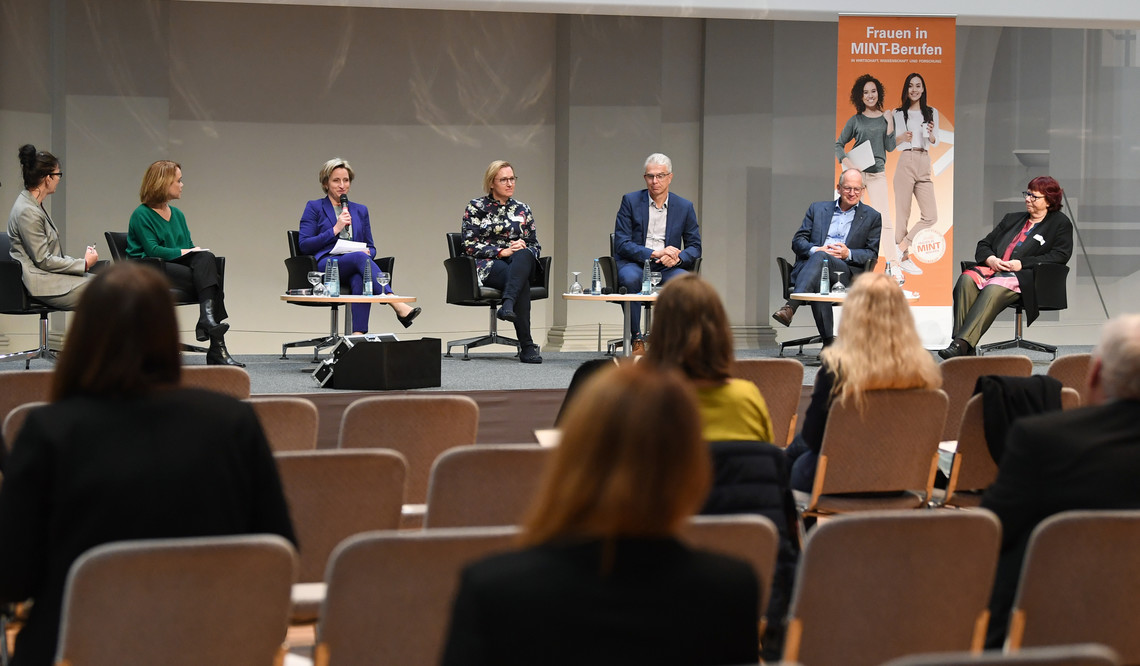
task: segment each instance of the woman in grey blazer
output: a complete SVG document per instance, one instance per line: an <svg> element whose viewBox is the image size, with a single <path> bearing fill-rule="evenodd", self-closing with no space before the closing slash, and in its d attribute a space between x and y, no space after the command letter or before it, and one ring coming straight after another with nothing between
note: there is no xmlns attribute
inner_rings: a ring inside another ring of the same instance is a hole
<svg viewBox="0 0 1140 666"><path fill-rule="evenodd" d="M13 206L9 217L7 231L11 246L10 255L22 265L22 280L31 296L51 306L66 309L74 309L87 282L90 270L99 259L94 247L88 246L83 258L74 258L63 254L57 229L43 206L45 198L54 193L62 177L59 160L46 151L37 151L33 145L27 144L18 149L25 189L21 192Z"/></svg>

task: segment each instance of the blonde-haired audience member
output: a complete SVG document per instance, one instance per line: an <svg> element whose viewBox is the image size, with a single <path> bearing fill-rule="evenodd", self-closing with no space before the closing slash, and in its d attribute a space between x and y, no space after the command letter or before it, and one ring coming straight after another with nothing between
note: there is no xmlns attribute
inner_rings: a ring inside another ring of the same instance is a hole
<svg viewBox="0 0 1140 666"><path fill-rule="evenodd" d="M860 408L868 391L880 389L932 389L941 387L941 374L931 354L923 348L905 297L895 281L882 273L867 273L857 277L845 300L836 342L821 353L822 366L817 374L812 397L803 422L803 428L786 451L792 461L791 484L793 489L810 493L830 407L834 403Z"/></svg>
<svg viewBox="0 0 1140 666"><path fill-rule="evenodd" d="M640 363L598 371L574 398L563 420L563 437L550 462L523 528L520 551L492 556L465 568L454 605L443 662L447 665L598 664L662 663L711 664L757 663L758 657L758 579L747 563L687 547L676 537L680 526L702 505L710 483L709 455L701 437L699 412L691 389L681 377Z"/></svg>

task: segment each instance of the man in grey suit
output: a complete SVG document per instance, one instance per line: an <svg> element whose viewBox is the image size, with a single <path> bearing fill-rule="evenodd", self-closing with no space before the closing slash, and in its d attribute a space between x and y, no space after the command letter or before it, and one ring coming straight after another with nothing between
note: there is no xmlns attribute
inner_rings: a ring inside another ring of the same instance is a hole
<svg viewBox="0 0 1140 666"><path fill-rule="evenodd" d="M30 295L43 303L63 309L74 309L89 276L88 272L98 259L98 253L89 246L83 258L73 258L63 254L57 229L42 205L43 200L54 192L62 176L57 161L54 169L39 181L20 193L11 211L7 227L11 257L21 264L23 282Z"/></svg>
<svg viewBox="0 0 1140 666"><path fill-rule="evenodd" d="M793 236L792 247L797 260L790 274L795 293L818 293L823 265L827 265L834 284L836 274L842 272L841 282L848 285L856 274L863 272L866 261L878 257L882 220L880 212L859 201L864 189L861 172L857 169L848 169L842 173L837 189L839 193L838 200L813 203L808 209L800 228ZM828 303L811 303L817 328L825 346L834 340L832 305ZM785 326L790 326L794 314L801 302L790 300L771 316Z"/></svg>

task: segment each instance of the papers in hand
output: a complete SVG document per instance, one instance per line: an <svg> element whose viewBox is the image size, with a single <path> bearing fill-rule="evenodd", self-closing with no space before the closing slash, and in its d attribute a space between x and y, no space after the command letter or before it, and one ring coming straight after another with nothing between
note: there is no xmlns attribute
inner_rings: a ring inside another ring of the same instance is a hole
<svg viewBox="0 0 1140 666"><path fill-rule="evenodd" d="M339 255L350 253L352 252L367 251L367 247L366 243L342 239L338 239L334 247L330 252L330 254Z"/></svg>
<svg viewBox="0 0 1140 666"><path fill-rule="evenodd" d="M852 164L854 168L864 171L868 168L875 165L876 161L869 141L865 141L854 146L847 154L847 157Z"/></svg>

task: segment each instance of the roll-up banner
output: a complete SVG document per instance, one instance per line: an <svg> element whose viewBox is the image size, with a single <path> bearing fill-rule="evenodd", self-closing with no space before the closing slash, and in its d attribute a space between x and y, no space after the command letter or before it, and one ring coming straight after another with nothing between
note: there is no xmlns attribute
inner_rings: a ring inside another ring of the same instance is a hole
<svg viewBox="0 0 1140 666"><path fill-rule="evenodd" d="M954 17L843 15L839 19L836 113L836 178L846 168L862 169L866 188L863 201L882 213L883 224L877 273L885 271L887 261L909 295L922 343L929 348L942 348L950 342L952 286L958 270L952 264L955 89L955 21Z"/></svg>

